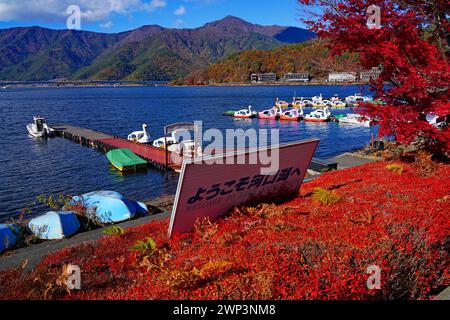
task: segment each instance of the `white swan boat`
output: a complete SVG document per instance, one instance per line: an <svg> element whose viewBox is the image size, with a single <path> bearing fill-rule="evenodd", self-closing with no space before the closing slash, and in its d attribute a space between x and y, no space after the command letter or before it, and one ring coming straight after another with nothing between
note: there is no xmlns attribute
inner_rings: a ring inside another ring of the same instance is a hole
<svg viewBox="0 0 450 320"><path fill-rule="evenodd" d="M178 154L182 154L189 157L201 155L202 154L202 150L201 146L197 146L197 151L196 148L197 143L192 139L191 131L184 129L180 129L172 132L171 136L163 137L154 141L152 146L161 149L166 149L171 152Z"/></svg>
<svg viewBox="0 0 450 320"><path fill-rule="evenodd" d="M285 101L279 100L279 98L276 98L275 107L278 108L287 108L289 107L289 103Z"/></svg>
<svg viewBox="0 0 450 320"><path fill-rule="evenodd" d="M368 127L370 127L371 121L371 120L361 115L357 114L348 114L344 117L339 119L339 123L348 124L358 125Z"/></svg>
<svg viewBox="0 0 450 320"><path fill-rule="evenodd" d="M255 117L257 114L257 113L252 111L252 106L249 106L248 109L243 109L238 111L234 113L233 117L235 118L242 119L246 119Z"/></svg>
<svg viewBox="0 0 450 320"><path fill-rule="evenodd" d="M127 139L130 141L142 144L148 144L152 142L151 139L150 135L147 131L147 127L149 127L145 124L143 124L142 129L144 130L140 131L136 131L130 134Z"/></svg>
<svg viewBox="0 0 450 320"><path fill-rule="evenodd" d="M38 138L42 138L51 137L54 135L54 130L47 125L46 122L45 118L38 116L37 116L33 118L33 123L27 125L27 129L29 134L34 137Z"/></svg>
<svg viewBox="0 0 450 320"><path fill-rule="evenodd" d="M283 121L299 121L304 118L304 113L302 107L298 108L296 108L283 112L279 117L280 120Z"/></svg>
<svg viewBox="0 0 450 320"><path fill-rule="evenodd" d="M305 116L304 119L305 122L327 122L331 120L331 111L330 113L329 108L328 106L323 109L320 109L313 112Z"/></svg>

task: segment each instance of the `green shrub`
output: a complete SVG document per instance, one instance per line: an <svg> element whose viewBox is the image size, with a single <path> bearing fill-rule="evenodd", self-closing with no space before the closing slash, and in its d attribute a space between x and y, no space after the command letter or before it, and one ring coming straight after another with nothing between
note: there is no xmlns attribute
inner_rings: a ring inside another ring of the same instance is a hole
<svg viewBox="0 0 450 320"><path fill-rule="evenodd" d="M151 256L156 250L156 243L153 238L148 237L144 240L139 241L134 245L133 245L132 249L136 251L140 251L142 254Z"/></svg>
<svg viewBox="0 0 450 320"><path fill-rule="evenodd" d="M388 170L398 174L402 174L404 171L405 170L403 165L397 163L393 163L386 166L386 170L387 168Z"/></svg>
<svg viewBox="0 0 450 320"><path fill-rule="evenodd" d="M312 196L312 198L314 201L319 203L323 205L332 205L337 203L341 201L342 199L343 198L334 191L330 191L322 188L315 188L315 190Z"/></svg>
<svg viewBox="0 0 450 320"><path fill-rule="evenodd" d="M126 231L122 228L118 226L113 226L104 230L103 233L104 235L113 236L120 236L124 234L125 232Z"/></svg>

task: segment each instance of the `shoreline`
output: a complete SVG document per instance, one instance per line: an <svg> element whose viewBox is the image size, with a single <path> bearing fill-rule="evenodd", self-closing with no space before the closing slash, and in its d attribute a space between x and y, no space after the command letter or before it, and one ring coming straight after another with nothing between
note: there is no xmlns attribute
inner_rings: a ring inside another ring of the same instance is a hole
<svg viewBox="0 0 450 320"><path fill-rule="evenodd" d="M10 89L43 88L111 88L134 87L149 87L194 88L208 87L212 88L217 87L272 87L295 86L303 86L307 87L316 86L366 86L370 83L362 82L329 82L325 81L313 82L287 82L265 83L213 83L206 85L171 84L170 82L158 82L120 81L79 81L64 81L60 82L44 81L16 82L0 81L0 92Z"/></svg>
<svg viewBox="0 0 450 320"><path fill-rule="evenodd" d="M143 201L149 208L149 212L147 216L141 217L121 223L99 227L95 229L77 233L73 236L67 239L50 241L44 241L10 250L0 254L0 272L19 266L25 261L27 261L27 270L36 266L46 255L72 246L101 239L104 236L103 231L112 226L118 226L124 228L136 227L144 225L156 220L163 220L170 217L171 212L176 195L166 195ZM376 162L380 160L375 158L369 159L362 156L361 152L367 148L360 149L344 153L330 159L338 161L338 169L330 172L334 172L364 165L368 163ZM304 183L309 182L318 178L326 172L316 172L309 170L305 178Z"/></svg>

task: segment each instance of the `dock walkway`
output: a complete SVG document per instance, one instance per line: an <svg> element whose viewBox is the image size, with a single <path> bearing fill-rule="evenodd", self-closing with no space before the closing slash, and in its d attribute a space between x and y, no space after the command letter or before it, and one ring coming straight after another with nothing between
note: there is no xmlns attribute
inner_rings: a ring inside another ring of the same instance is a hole
<svg viewBox="0 0 450 320"><path fill-rule="evenodd" d="M147 161L151 165L161 170L179 170L182 166L173 162L173 154L164 149L156 148L150 145L146 145L134 143L119 137L88 129L66 124L50 126L56 130L58 136L71 140L71 141L95 148L105 153L111 150L121 148L125 148L130 150L140 157ZM348 153L326 160L314 158L310 170L320 173L328 171L353 167L376 161L376 159L357 157L353 154L349 153Z"/></svg>
<svg viewBox="0 0 450 320"><path fill-rule="evenodd" d="M103 152L106 153L114 149L125 148L130 150L156 168L163 170L176 170L180 167L171 162L171 155L163 149L156 148L152 146L139 144L117 137L107 134L71 125L64 124L50 126L55 130L57 135L77 143L98 149Z"/></svg>

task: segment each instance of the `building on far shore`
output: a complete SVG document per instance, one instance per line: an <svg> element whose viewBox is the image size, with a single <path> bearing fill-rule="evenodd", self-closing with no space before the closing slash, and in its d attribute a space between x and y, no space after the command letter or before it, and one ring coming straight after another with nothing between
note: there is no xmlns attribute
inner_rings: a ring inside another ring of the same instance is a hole
<svg viewBox="0 0 450 320"><path fill-rule="evenodd" d="M375 67L374 67L369 71L361 71L360 74L360 80L364 82L369 82L372 80L376 80L380 77L381 73L381 71L379 68Z"/></svg>
<svg viewBox="0 0 450 320"><path fill-rule="evenodd" d="M328 82L354 82L357 80L357 76L356 73L350 72L331 72L333 73L329 73L328 80Z"/></svg>
<svg viewBox="0 0 450 320"><path fill-rule="evenodd" d="M276 73L261 73L259 74L251 74L251 75L250 79L252 83L274 82L278 81L277 80L277 76Z"/></svg>
<svg viewBox="0 0 450 320"><path fill-rule="evenodd" d="M310 80L310 74L306 72L301 72L299 73L286 73L283 79L284 81L289 82L309 82Z"/></svg>

